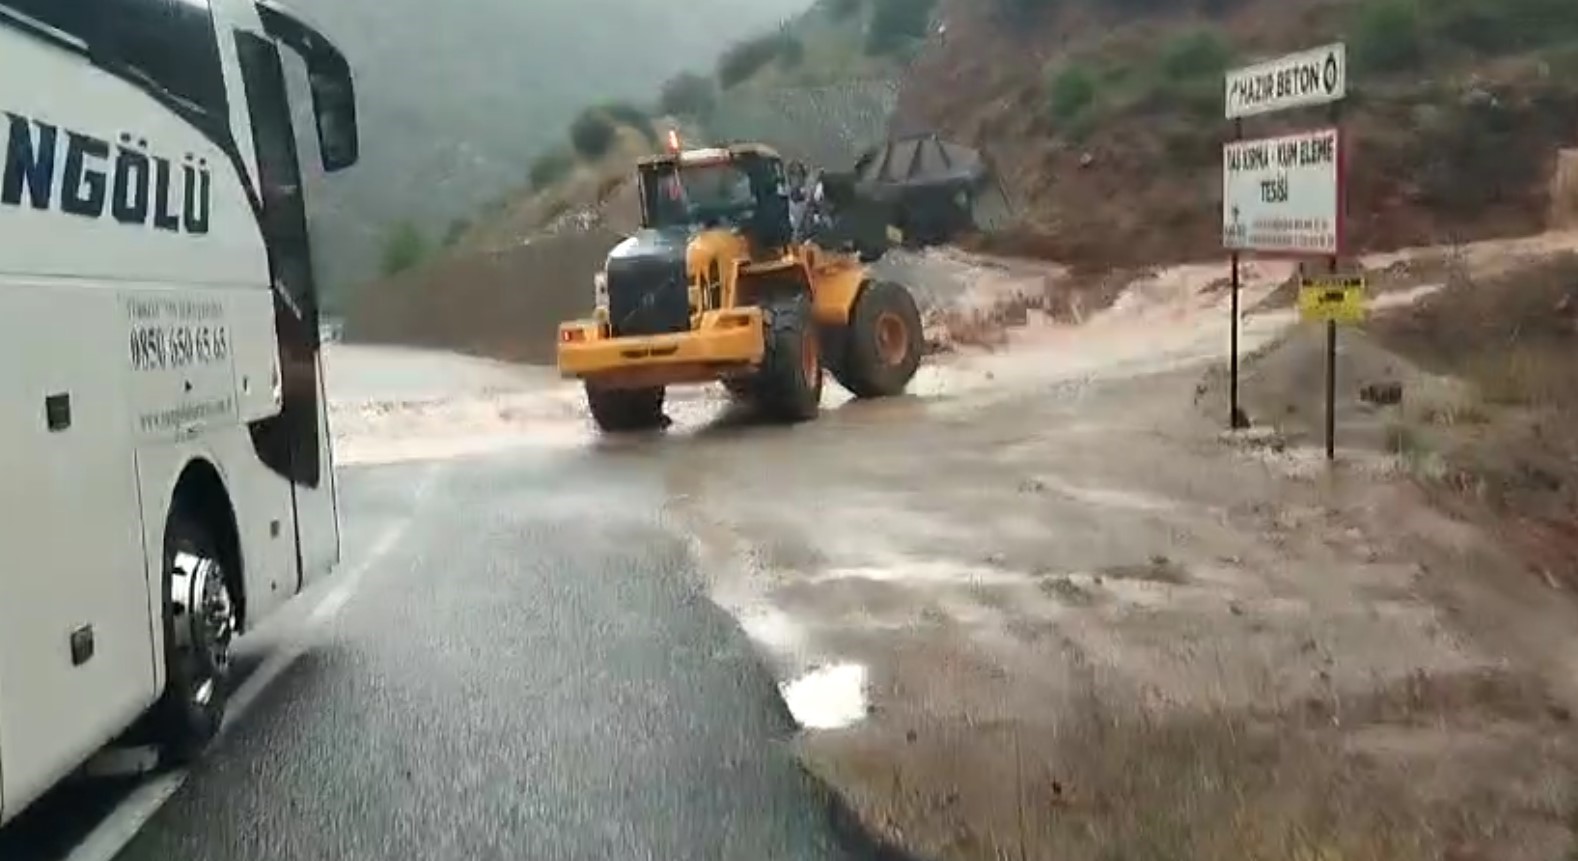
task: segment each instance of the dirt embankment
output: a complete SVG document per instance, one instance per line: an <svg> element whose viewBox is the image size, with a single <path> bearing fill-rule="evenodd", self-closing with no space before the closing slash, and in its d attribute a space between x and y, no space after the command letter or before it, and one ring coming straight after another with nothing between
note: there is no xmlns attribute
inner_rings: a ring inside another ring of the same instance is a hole
<svg viewBox="0 0 1578 861"><path fill-rule="evenodd" d="M607 253L622 237L613 231L599 229L586 232L571 231L500 251L451 256L438 259L395 277L363 287L354 297L346 321L345 338L355 342L437 348L510 361L538 364L552 364L559 322L590 313L593 296L592 279Z"/></svg>

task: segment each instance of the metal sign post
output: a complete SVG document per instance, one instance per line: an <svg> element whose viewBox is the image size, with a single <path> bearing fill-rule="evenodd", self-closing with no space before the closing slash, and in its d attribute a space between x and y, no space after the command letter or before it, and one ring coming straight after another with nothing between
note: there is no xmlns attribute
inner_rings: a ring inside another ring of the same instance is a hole
<svg viewBox="0 0 1578 861"><path fill-rule="evenodd" d="M1366 311L1365 280L1360 276L1340 276L1335 274L1337 260L1333 257L1330 275L1322 278L1302 277L1298 301L1300 316L1305 321L1324 323L1326 339L1325 416L1325 442L1328 461L1335 458L1335 390L1337 325L1353 325L1363 321Z"/></svg>
<svg viewBox="0 0 1578 861"><path fill-rule="evenodd" d="M1232 139L1223 145L1222 231L1224 248L1230 251L1232 272L1230 388L1230 427L1237 430L1249 424L1239 407L1239 355L1241 260L1243 253L1328 257L1330 274L1335 275L1344 246L1344 191L1346 159L1336 106L1347 94L1347 62L1345 45L1336 43L1230 71L1225 77L1225 116L1234 123ZM1243 118L1322 104L1333 105L1329 127L1258 139L1243 138ZM1336 320L1326 316L1327 328L1327 457L1334 458Z"/></svg>

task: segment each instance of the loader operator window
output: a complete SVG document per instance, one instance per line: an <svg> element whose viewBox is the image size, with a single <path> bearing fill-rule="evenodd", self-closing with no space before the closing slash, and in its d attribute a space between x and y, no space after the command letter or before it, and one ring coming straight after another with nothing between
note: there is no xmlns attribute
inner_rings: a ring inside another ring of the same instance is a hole
<svg viewBox="0 0 1578 861"><path fill-rule="evenodd" d="M655 174L648 210L652 215L652 227L660 227L685 224L717 225L722 224L741 224L748 219L755 203L748 174L733 163L680 166Z"/></svg>

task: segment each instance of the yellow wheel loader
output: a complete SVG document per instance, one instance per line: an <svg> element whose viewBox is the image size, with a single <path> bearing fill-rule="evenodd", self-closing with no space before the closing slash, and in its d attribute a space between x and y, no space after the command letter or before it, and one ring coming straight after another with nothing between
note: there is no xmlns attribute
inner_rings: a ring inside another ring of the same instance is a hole
<svg viewBox="0 0 1578 861"><path fill-rule="evenodd" d="M769 419L789 424L817 416L825 370L859 398L883 397L902 393L916 371L924 351L920 315L913 297L903 286L870 278L853 243L803 238L791 223L790 194L782 158L768 146L749 144L682 150L672 138L669 151L638 162L642 227L611 250L595 281L593 316L560 324L556 359L562 376L583 381L592 417L602 431L646 430L665 426L664 397L666 386L719 381Z"/></svg>

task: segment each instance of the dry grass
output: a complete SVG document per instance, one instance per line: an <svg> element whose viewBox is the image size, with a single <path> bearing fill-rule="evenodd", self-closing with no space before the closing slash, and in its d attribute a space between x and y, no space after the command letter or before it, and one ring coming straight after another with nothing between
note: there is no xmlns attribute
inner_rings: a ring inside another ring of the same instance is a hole
<svg viewBox="0 0 1578 861"><path fill-rule="evenodd" d="M1578 535L1569 525L1578 520L1578 376L1572 369L1578 346L1578 255L1568 254L1519 266L1493 278L1458 277L1412 310L1374 321L1369 328L1378 341L1422 366L1465 381L1471 393L1426 394L1404 419L1411 427L1395 440L1400 448L1412 451L1414 436L1441 453L1441 468L1430 475L1437 500L1464 518L1483 522L1528 556L1531 565L1555 580L1578 583Z"/></svg>
<svg viewBox="0 0 1578 861"><path fill-rule="evenodd" d="M871 826L892 839L939 859L1056 859L1060 861L1389 861L1548 858L1550 849L1570 843L1566 819L1573 797L1564 767L1572 762L1569 732L1549 711L1537 686L1493 673L1417 680L1336 706L1324 700L1261 713L1162 714L1094 693L1095 687L1052 707L1044 720L984 725L954 723L918 730L888 742L853 736L819 743L808 755L813 771L848 792ZM1504 731L1466 743L1470 730L1503 725Z"/></svg>
<svg viewBox="0 0 1578 861"><path fill-rule="evenodd" d="M1578 407L1578 376L1570 372L1572 349L1578 342L1578 254L1569 253L1517 268L1494 279L1457 278L1409 312L1378 321L1369 328L1384 343L1426 367L1466 379L1476 385L1487 400L1496 404L1566 409Z"/></svg>

